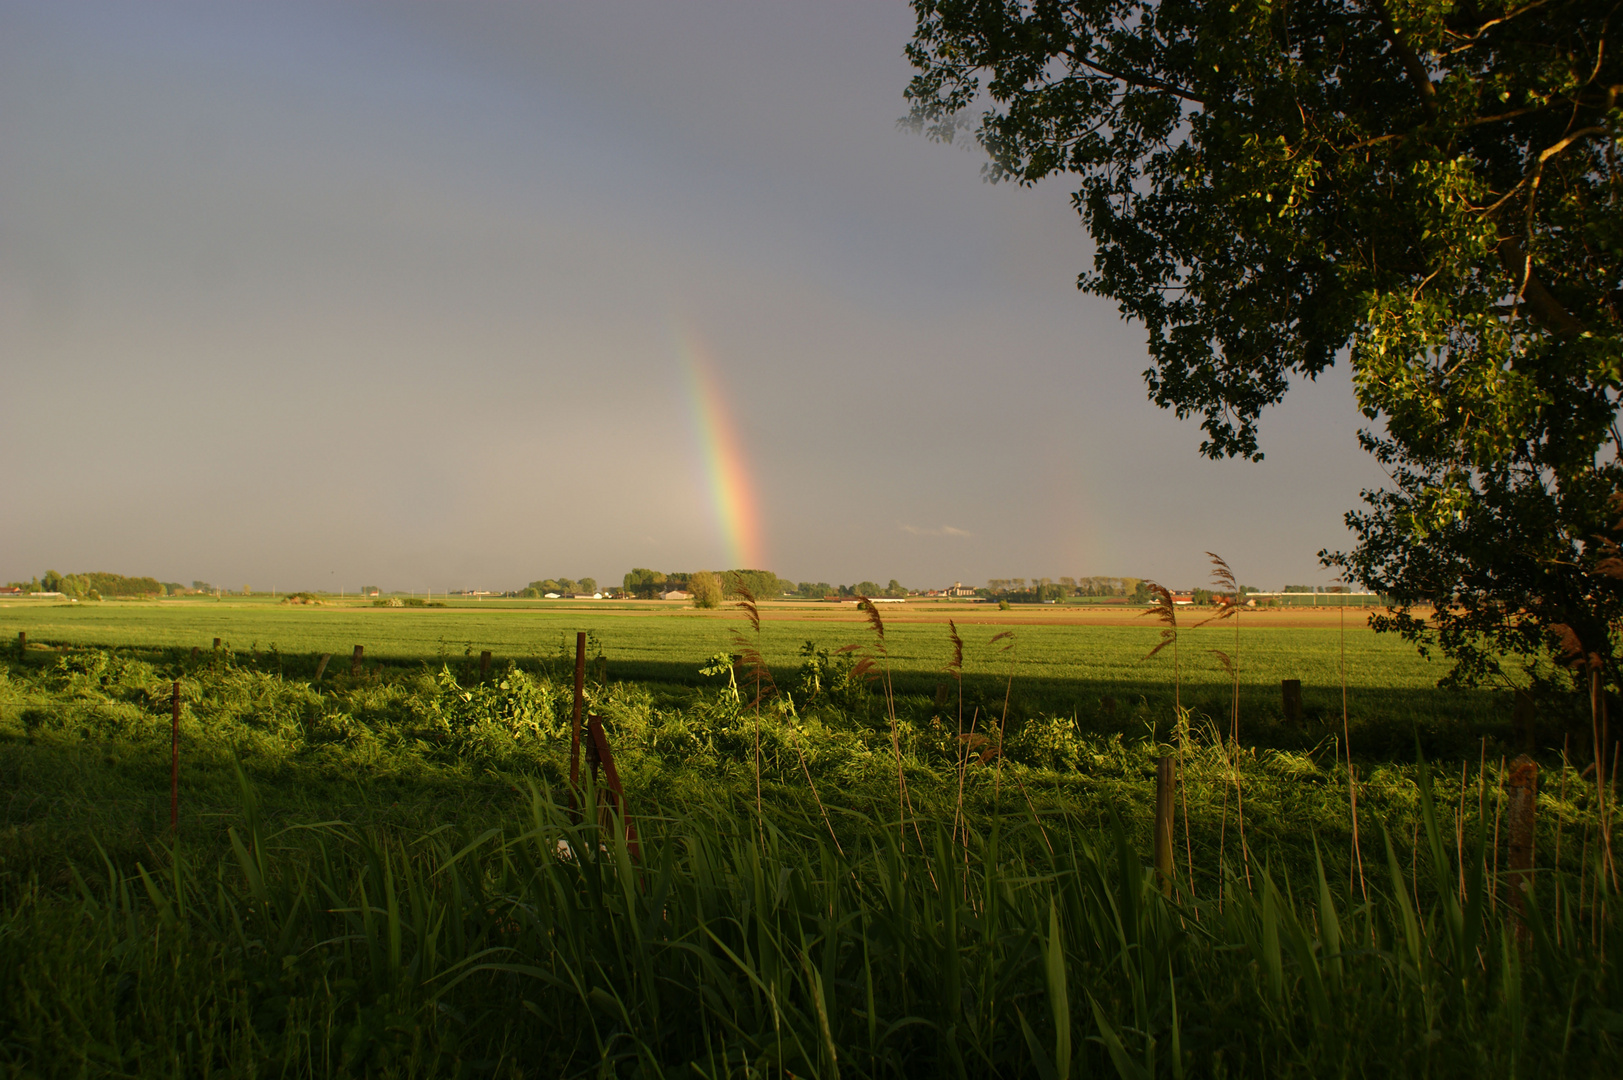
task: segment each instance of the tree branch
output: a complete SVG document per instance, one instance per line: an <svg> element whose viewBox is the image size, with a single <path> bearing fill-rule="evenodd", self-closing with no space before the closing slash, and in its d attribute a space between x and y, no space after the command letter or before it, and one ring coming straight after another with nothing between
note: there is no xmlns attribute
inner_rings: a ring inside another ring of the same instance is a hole
<svg viewBox="0 0 1623 1080"><path fill-rule="evenodd" d="M1502 263L1508 271L1520 280L1518 293L1535 319L1553 333L1566 335L1581 333L1585 325L1551 294L1534 270L1532 260L1525 247L1521 235L1511 235L1500 240L1498 250Z"/></svg>
<svg viewBox="0 0 1623 1080"><path fill-rule="evenodd" d="M1383 0L1377 0L1376 8L1388 40L1399 57L1429 119L1435 120L1437 116L1436 89L1419 57L1402 36L1391 18L1388 6Z"/></svg>
<svg viewBox="0 0 1623 1080"><path fill-rule="evenodd" d="M1196 104L1206 105L1205 99L1174 84L1146 75L1111 69L1095 62L1085 56L1079 55L1073 50L1068 49L1063 52L1072 62L1132 86L1161 91Z"/></svg>

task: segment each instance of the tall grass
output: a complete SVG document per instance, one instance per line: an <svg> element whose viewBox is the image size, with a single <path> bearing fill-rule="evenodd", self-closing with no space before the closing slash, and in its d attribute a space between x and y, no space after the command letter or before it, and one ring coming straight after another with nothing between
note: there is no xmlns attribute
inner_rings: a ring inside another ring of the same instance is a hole
<svg viewBox="0 0 1623 1080"><path fill-rule="evenodd" d="M1607 947L1616 919L1595 781L1567 768L1541 797L1545 862L1528 908L1525 946L1499 887L1498 795L1485 754L1474 786L1479 814L1466 821L1468 776L1384 763L1368 776L1369 818L1389 827L1363 897L1339 889L1345 787L1335 753L1237 753L1232 729L1178 727L1189 873L1169 903L1146 865L1146 776L1160 740L1084 733L1068 718L1000 719L997 761L969 759L953 725L936 738L925 720L935 703L885 690L878 730L855 691L839 705L750 709L737 688L750 669L722 657L729 687L668 706L634 686L596 686L591 708L610 723L639 821L643 858L637 862L615 821L573 823L547 792L565 776L567 687L519 672L465 688L447 667L394 684L378 672L336 676L320 688L236 666L229 651L185 682L183 800L204 801L207 780L229 779L233 798L183 806L182 842L86 829L73 853L15 857L25 830L0 829L0 987L0 1058L17 1074L490 1075L1123 1075L1600 1075L1615 1052L1623 989ZM11 790L42 782L14 771L20 759L112 777L115 759L167 747L168 678L137 659L88 652L7 674L0 687ZM285 801L329 769L368 802L364 822L347 825L333 786L299 813L269 813L249 774ZM1241 860L1224 861L1218 795L1243 772L1257 831ZM389 790L480 791L485 805L395 815L363 789L405 777ZM1580 858L1562 863L1562 829L1581 828ZM1007 771L1026 804L1005 809L998 786ZM1435 807L1456 807L1452 846ZM894 785L903 829L884 821ZM53 801L91 803L105 793L76 791ZM167 756L153 786L167 807Z"/></svg>
<svg viewBox="0 0 1623 1080"><path fill-rule="evenodd" d="M242 815L225 855L202 861L178 845L131 866L109 859L78 869L68 894L29 884L6 901L0 947L0 1061L32 1074L397 1075L1167 1076L1224 1075L1600 1075L1613 1059L1623 984L1599 950L1554 948L1554 914L1534 896L1532 945L1523 950L1489 895L1482 846L1457 865L1448 853L1426 783L1424 828L1434 901L1420 908L1390 839L1385 880L1360 904L1336 897L1322 867L1299 879L1259 861L1248 889L1233 866L1223 906L1165 901L1120 821L1101 832L1057 822L1055 851L1021 840L1032 825L995 817L970 826L973 860L966 866L939 829L925 852L908 854L894 831L872 822L862 853L848 858L826 842L767 826L764 846L719 806L673 819L644 814L644 863L634 863L622 830L575 822L540 788L531 788L521 822L470 836L450 826L412 834L332 823L267 834L245 782ZM1567 934L1597 943L1616 922L1607 878L1598 876L1590 907L1560 916ZM1451 882L1464 869L1464 897Z"/></svg>

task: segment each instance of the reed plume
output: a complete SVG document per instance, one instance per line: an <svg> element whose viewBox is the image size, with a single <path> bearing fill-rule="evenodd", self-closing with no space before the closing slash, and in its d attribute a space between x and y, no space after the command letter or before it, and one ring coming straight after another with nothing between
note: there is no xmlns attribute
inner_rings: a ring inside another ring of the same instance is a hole
<svg viewBox="0 0 1623 1080"><path fill-rule="evenodd" d="M1207 551L1213 566L1212 582L1221 589L1228 589L1228 594L1219 598L1219 611L1197 624L1197 628L1213 621L1233 620L1235 636L1232 656L1218 650L1212 650L1231 678L1231 726L1228 739L1232 782L1235 790L1237 819L1242 851L1242 864L1249 888L1251 883L1249 850L1245 830L1242 787L1239 763L1240 746L1238 737L1240 709L1239 663L1240 589L1230 567L1222 557ZM1220 831L1220 865L1222 849L1222 832L1226 830L1227 792L1225 788L1223 825Z"/></svg>
<svg viewBox="0 0 1623 1080"><path fill-rule="evenodd" d="M859 598L859 609L865 613L870 627L876 638L870 652L860 660L853 670L853 677L863 677L876 673L883 688L896 768L898 791L899 832L904 842L911 806L900 749L899 729L883 621L873 600L864 595ZM914 814L913 828L922 853L927 851Z"/></svg>
<svg viewBox="0 0 1623 1080"><path fill-rule="evenodd" d="M736 606L744 612L754 634L753 640L747 638L740 632L734 630L733 637L738 653L738 665L742 666L747 676L753 677L754 693L749 705L754 715L754 772L757 818L759 826L763 821L761 729L760 724L760 707L765 698L774 694L776 690L770 671L759 649L760 633L760 616L756 599L750 590L740 582L734 586L741 599Z"/></svg>

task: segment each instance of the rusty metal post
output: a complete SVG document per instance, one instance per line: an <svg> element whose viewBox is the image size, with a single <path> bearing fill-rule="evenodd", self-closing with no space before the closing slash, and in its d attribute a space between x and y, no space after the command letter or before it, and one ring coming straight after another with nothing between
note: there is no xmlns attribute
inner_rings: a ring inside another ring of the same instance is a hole
<svg viewBox="0 0 1623 1080"><path fill-rule="evenodd" d="M586 632L577 632L576 651L574 674L574 693L571 738L570 767L570 792L571 808L575 806L576 793L580 778L581 727L584 704L584 692Z"/></svg>
<svg viewBox="0 0 1623 1080"><path fill-rule="evenodd" d="M1536 830L1536 804L1538 781L1538 765L1525 754L1513 760L1506 783L1508 798L1508 839L1509 895L1517 916L1517 937L1525 941L1530 937L1530 930L1525 920L1527 899L1533 889Z"/></svg>
<svg viewBox="0 0 1623 1080"><path fill-rule="evenodd" d="M179 767L179 730L181 709L180 690L180 683L178 679L172 683L172 741L171 796L171 831L178 835L178 789Z"/></svg>
<svg viewBox="0 0 1623 1080"><path fill-rule="evenodd" d="M364 646L357 644L354 648L351 661L351 674L356 675L360 673L362 667L364 654Z"/></svg>
<svg viewBox="0 0 1623 1080"><path fill-rule="evenodd" d="M1158 759L1154 831L1154 859L1157 876L1163 895L1171 897L1173 885L1173 834L1175 774L1175 764L1173 756L1163 756Z"/></svg>
<svg viewBox="0 0 1623 1080"><path fill-rule="evenodd" d="M1296 679L1285 679L1281 681L1282 705L1285 722L1290 723L1300 723L1303 715L1301 681Z"/></svg>
<svg viewBox="0 0 1623 1080"><path fill-rule="evenodd" d="M488 650L481 651L480 670L480 677L482 680L488 677L492 659L492 652Z"/></svg>

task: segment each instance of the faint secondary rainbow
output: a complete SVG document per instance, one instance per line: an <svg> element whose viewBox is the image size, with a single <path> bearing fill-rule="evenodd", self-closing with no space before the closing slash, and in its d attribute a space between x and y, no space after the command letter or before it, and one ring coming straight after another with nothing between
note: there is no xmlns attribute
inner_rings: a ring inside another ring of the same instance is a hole
<svg viewBox="0 0 1623 1080"><path fill-rule="evenodd" d="M764 566L759 511L751 479L725 394L704 345L692 330L678 327L676 337L690 399L695 432L699 442L713 510L732 565L729 569L757 569Z"/></svg>

